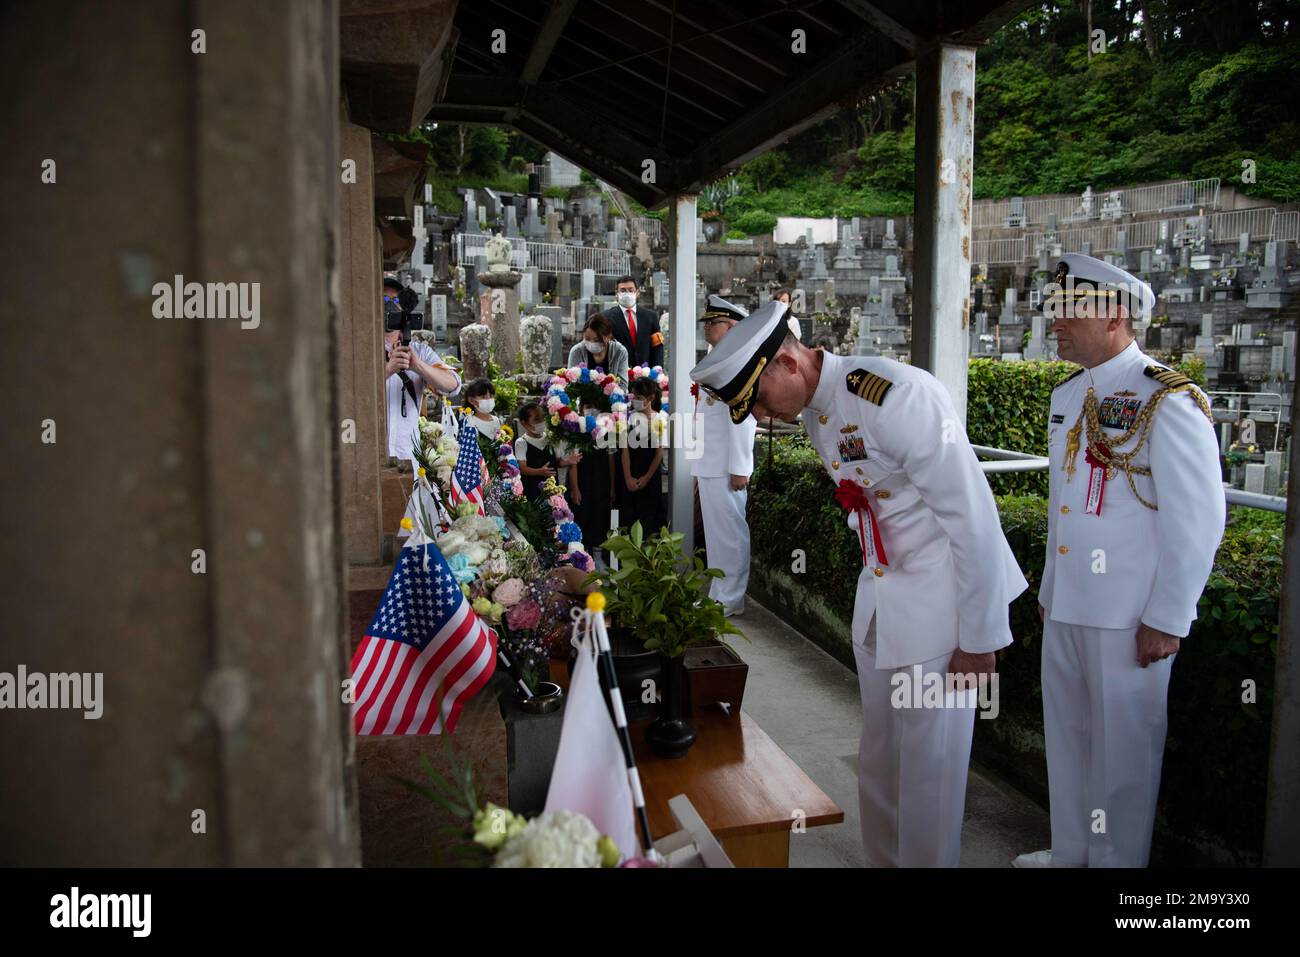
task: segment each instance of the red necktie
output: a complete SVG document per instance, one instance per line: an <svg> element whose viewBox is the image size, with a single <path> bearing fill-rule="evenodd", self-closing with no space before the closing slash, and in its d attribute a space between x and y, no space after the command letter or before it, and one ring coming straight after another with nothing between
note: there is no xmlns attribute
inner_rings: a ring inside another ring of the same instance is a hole
<svg viewBox="0 0 1300 957"><path fill-rule="evenodd" d="M636 328L634 314L633 310L630 307L627 311L627 322L629 329L632 346L635 348L636 344Z"/></svg>

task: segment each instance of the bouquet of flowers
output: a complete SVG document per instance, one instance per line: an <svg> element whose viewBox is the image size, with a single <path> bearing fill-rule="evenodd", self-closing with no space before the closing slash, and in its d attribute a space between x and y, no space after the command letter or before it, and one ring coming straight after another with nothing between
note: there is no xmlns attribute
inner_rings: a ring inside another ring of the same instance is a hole
<svg viewBox="0 0 1300 957"><path fill-rule="evenodd" d="M440 423L421 416L418 421L413 444L412 455L419 467L423 469L431 481L436 480L445 495L450 495L451 473L456 464L459 446L455 433L447 429Z"/></svg>
<svg viewBox="0 0 1300 957"><path fill-rule="evenodd" d="M548 414L552 444L564 441L581 451L590 451L593 445L622 422L625 428L628 408L627 398L617 380L611 374L581 366L556 371L548 384L545 403ZM595 413L581 414L584 409L596 409Z"/></svg>
<svg viewBox="0 0 1300 957"><path fill-rule="evenodd" d="M492 866L502 868L576 867L584 868L617 867L621 854L611 838L600 834L588 818L581 814L562 810L545 812L530 821L506 809L489 804L473 818L474 841L496 853Z"/></svg>
<svg viewBox="0 0 1300 957"><path fill-rule="evenodd" d="M521 320L520 333L524 372L535 375L545 374L551 353L552 321L548 316L532 315Z"/></svg>
<svg viewBox="0 0 1300 957"><path fill-rule="evenodd" d="M499 517L476 514L476 507L471 503L462 503L453 510L455 517L448 530L437 539L437 543L457 581L464 585L473 581L479 577L479 567L504 555L503 541L505 534L504 520Z"/></svg>
<svg viewBox="0 0 1300 957"><path fill-rule="evenodd" d="M581 528L574 520L573 514L564 495L565 487L557 484L553 478L547 478L542 485L542 491L545 498L545 506L550 510L551 518L555 523L554 538L560 558L558 564L568 564L580 570L589 572L595 569L594 561L583 545Z"/></svg>
<svg viewBox="0 0 1300 957"><path fill-rule="evenodd" d="M484 494L485 502L503 509L506 502L523 497L524 490L518 461L515 456L513 448L514 432L509 426L503 424L498 431L494 440L488 440L479 435L480 447L489 478L489 482Z"/></svg>

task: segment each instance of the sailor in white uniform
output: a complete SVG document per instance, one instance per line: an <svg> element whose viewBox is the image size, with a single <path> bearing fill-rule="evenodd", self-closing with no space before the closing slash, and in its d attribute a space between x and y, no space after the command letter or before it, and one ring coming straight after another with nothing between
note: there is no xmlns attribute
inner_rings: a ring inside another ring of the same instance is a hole
<svg viewBox="0 0 1300 957"><path fill-rule="evenodd" d="M738 424L732 422L728 405L707 394L696 396L696 427L701 455L691 463L691 471L697 482L706 540L708 566L723 570L725 577L713 580L709 596L720 602L729 616L743 613L750 567L750 533L746 518L747 490L753 467L753 452L757 423L751 416ZM709 295L705 312L699 321L705 324L704 335L710 346L715 346L746 313L718 295Z"/></svg>
<svg viewBox="0 0 1300 957"><path fill-rule="evenodd" d="M733 422L751 415L793 421L799 415L833 483L826 493L845 507L864 562L857 584L852 632L864 717L858 765L861 824L866 861L872 866L955 866L959 863L961 826L976 705L975 689L952 690L950 676L964 676L973 684L995 671L995 651L1011 643L1007 605L1027 587L1002 531L994 499L945 388L925 371L881 357L843 357L802 345L788 330L785 304L773 301L743 320L692 370L692 378L730 408ZM922 695L920 685L947 689L943 695ZM902 683L916 687L916 695L895 695ZM816 549L819 543L791 541L790 546Z"/></svg>
<svg viewBox="0 0 1300 957"><path fill-rule="evenodd" d="M1206 397L1188 378L1149 359L1136 344L1131 319L1149 317L1156 298L1149 286L1118 267L1079 253L1064 256L1045 303L1061 357L1084 367L1054 389L1049 416L1050 490L1047 555L1038 601L1043 619L1042 690L1053 848L1020 856L1014 866L1147 866L1167 727L1166 695L1174 658L1190 628L1224 528L1225 504L1217 444Z"/></svg>

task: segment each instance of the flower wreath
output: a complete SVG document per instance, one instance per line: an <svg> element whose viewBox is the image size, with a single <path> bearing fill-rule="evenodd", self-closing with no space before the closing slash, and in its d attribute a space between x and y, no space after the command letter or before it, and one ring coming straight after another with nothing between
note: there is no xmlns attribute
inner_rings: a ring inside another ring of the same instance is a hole
<svg viewBox="0 0 1300 957"><path fill-rule="evenodd" d="M556 371L547 386L546 399L551 446L563 442L583 452L590 451L595 442L621 423L626 424L628 404L626 395L615 377L598 369L592 370L582 365ZM580 410L585 407L593 407L600 411L595 414L581 415Z"/></svg>

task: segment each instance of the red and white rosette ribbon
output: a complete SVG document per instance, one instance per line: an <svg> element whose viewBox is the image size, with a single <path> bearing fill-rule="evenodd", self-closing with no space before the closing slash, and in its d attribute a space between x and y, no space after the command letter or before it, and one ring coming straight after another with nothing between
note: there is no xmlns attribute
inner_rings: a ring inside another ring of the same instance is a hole
<svg viewBox="0 0 1300 957"><path fill-rule="evenodd" d="M863 487L848 479L842 479L839 484L834 496L836 502L846 509L857 513L859 535L864 565L871 564L888 565L877 521L869 496ZM867 530L869 526L870 532L869 536Z"/></svg>
<svg viewBox="0 0 1300 957"><path fill-rule="evenodd" d="M1086 462L1091 466L1090 478L1087 493L1085 513L1100 516L1106 478L1107 465L1094 455L1090 446L1085 455Z"/></svg>

